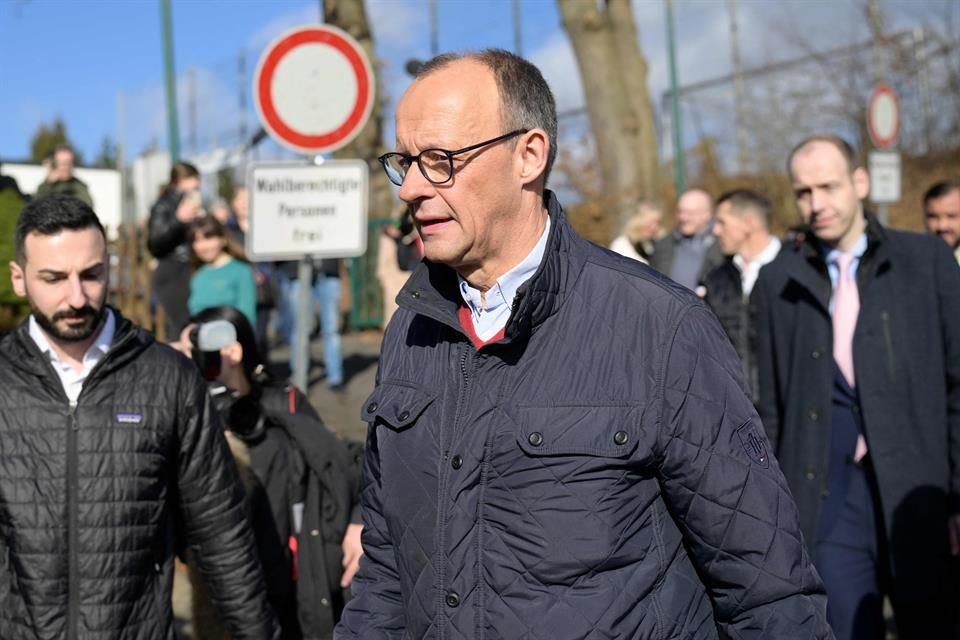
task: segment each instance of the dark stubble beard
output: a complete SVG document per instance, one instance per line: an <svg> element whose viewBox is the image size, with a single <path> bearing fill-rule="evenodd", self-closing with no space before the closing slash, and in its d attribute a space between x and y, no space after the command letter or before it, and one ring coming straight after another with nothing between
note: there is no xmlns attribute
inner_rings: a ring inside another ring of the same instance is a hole
<svg viewBox="0 0 960 640"><path fill-rule="evenodd" d="M87 340L99 329L105 313L105 306L102 302L96 307L89 305L80 308L55 312L52 316L47 316L34 306L31 300L32 314L41 328L49 335L64 342L81 342ZM56 323L61 320L82 318L84 323L64 329L59 328Z"/></svg>

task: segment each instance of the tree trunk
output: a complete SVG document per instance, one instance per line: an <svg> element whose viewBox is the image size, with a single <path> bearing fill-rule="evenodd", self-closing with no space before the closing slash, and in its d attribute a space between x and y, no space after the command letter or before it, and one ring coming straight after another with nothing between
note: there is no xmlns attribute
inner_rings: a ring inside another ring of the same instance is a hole
<svg viewBox="0 0 960 640"><path fill-rule="evenodd" d="M606 0L602 5L591 0L558 0L560 14L574 50L583 83L607 208L616 233L635 210L637 200L653 197L657 180L657 150L652 108L646 84L647 64L641 52L629 0Z"/></svg>
<svg viewBox="0 0 960 640"><path fill-rule="evenodd" d="M340 28L357 40L366 53L373 67L376 85L376 95L370 119L354 140L333 154L335 158L361 159L367 162L370 173L369 218L374 219L388 217L393 209L393 201L389 183L379 162L377 157L384 152L382 140L383 132L383 106L385 102L380 84L379 65L375 56L374 43L363 0L323 0L325 23Z"/></svg>

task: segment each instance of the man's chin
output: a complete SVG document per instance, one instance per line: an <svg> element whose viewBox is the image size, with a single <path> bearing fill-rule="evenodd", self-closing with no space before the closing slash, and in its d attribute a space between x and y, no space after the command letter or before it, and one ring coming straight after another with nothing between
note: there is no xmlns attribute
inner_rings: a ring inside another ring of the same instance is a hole
<svg viewBox="0 0 960 640"><path fill-rule="evenodd" d="M72 321L63 318L52 320L35 311L33 315L40 327L49 335L58 341L74 343L87 340L96 333L105 316L103 310L93 315L83 317L82 322Z"/></svg>

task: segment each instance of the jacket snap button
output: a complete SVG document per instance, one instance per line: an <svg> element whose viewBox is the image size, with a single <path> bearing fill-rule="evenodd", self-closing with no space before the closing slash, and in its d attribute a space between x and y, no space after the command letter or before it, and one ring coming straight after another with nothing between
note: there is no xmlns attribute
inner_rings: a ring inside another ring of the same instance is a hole
<svg viewBox="0 0 960 640"><path fill-rule="evenodd" d="M328 607L329 605L329 600L326 598L321 598L320 602L322 606Z"/></svg>
<svg viewBox="0 0 960 640"><path fill-rule="evenodd" d="M445 601L446 605L451 608L455 608L459 606L460 601L459 595L455 592L450 591L446 596Z"/></svg>
<svg viewBox="0 0 960 640"><path fill-rule="evenodd" d="M809 418L810 416L811 421L815 421L819 418L819 414L815 411L811 410L809 413Z"/></svg>
<svg viewBox="0 0 960 640"><path fill-rule="evenodd" d="M628 439L628 434L623 431L617 431L614 435L614 441L616 445L623 445L627 443Z"/></svg>
<svg viewBox="0 0 960 640"><path fill-rule="evenodd" d="M309 532L312 537L316 537L320 535L320 533L318 529L313 529Z"/></svg>
<svg viewBox="0 0 960 640"><path fill-rule="evenodd" d="M821 356L821 352L818 350L814 350L811 354L812 358L815 359L819 359Z"/></svg>
<svg viewBox="0 0 960 640"><path fill-rule="evenodd" d="M411 292L411 297L415 299L419 299L421 294L420 293L419 291L415 291Z"/></svg>
<svg viewBox="0 0 960 640"><path fill-rule="evenodd" d="M813 471L808 471L806 474L806 479L811 481L815 479L816 475Z"/></svg>
<svg viewBox="0 0 960 640"><path fill-rule="evenodd" d="M378 405L376 402L372 402L368 404L366 408L368 413L374 413L378 409Z"/></svg>
<svg viewBox="0 0 960 640"><path fill-rule="evenodd" d="M462 456L456 455L451 459L451 465L454 470L460 469L463 463Z"/></svg>
<svg viewBox="0 0 960 640"><path fill-rule="evenodd" d="M543 442L543 435L537 432L532 432L528 437L528 441L532 446L536 447L540 446Z"/></svg>
<svg viewBox="0 0 960 640"><path fill-rule="evenodd" d="M403 411L397 416L398 420L403 421L407 420L410 416L410 412L405 410L406 411Z"/></svg>

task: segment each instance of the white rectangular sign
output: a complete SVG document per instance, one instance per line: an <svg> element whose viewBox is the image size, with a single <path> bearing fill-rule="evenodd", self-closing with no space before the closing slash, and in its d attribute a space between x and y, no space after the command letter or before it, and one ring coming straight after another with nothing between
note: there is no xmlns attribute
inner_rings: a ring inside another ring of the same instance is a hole
<svg viewBox="0 0 960 640"><path fill-rule="evenodd" d="M901 161L900 154L896 152L880 151L871 151L868 158L870 185L870 199L874 204L898 203L901 198Z"/></svg>
<svg viewBox="0 0 960 640"><path fill-rule="evenodd" d="M361 256L365 251L367 238L368 171L366 163L360 160L329 160L319 165L269 164L252 165L248 174L249 216L249 230L246 236L246 251L251 260L288 260L306 256L338 258Z"/></svg>

